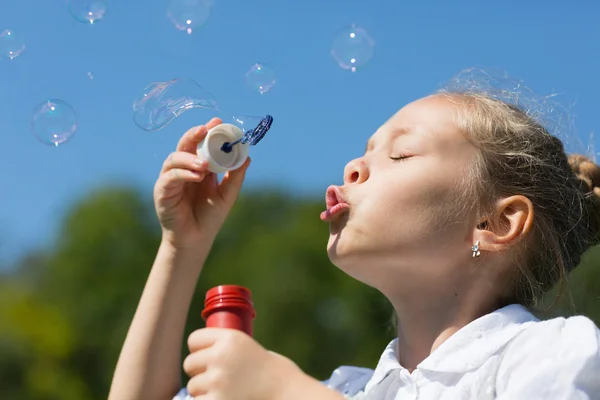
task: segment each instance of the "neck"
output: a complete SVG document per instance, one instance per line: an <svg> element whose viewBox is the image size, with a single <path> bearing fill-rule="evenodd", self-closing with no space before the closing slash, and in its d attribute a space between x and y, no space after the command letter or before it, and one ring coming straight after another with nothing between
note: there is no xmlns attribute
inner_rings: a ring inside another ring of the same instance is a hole
<svg viewBox="0 0 600 400"><path fill-rule="evenodd" d="M447 293L414 293L410 303L402 300L407 300L406 296L402 296L402 299L388 297L392 302L398 319L398 346L396 350L399 357L399 363L405 368L412 372L417 366L451 336L467 324L494 309L494 305L483 302L480 293L466 292L462 294L458 291L451 291ZM414 299L420 299L416 305Z"/></svg>

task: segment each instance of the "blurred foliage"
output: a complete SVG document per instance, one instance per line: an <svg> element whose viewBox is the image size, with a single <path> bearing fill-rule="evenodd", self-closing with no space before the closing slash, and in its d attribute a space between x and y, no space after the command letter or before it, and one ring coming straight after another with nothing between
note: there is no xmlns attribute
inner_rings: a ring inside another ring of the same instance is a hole
<svg viewBox="0 0 600 400"><path fill-rule="evenodd" d="M0 398L4 400L93 400L106 398L118 355L157 250L160 238L152 205L129 188L111 188L95 192L74 207L63 223L54 247L48 252L31 254L0 279ZM255 323L255 337L262 345L294 359L307 373L324 380L339 364L373 366L385 346L394 336L391 320L392 309L380 293L350 278L329 263L326 252L327 229L318 217L323 202L292 197L276 191L244 192L215 243L199 284L189 315L187 334L204 325L200 316L204 294L210 287L220 284L242 284L252 290L258 314ZM587 315L600 323L600 267L600 250L593 249L573 275L573 308L567 296L549 316L578 313Z"/></svg>

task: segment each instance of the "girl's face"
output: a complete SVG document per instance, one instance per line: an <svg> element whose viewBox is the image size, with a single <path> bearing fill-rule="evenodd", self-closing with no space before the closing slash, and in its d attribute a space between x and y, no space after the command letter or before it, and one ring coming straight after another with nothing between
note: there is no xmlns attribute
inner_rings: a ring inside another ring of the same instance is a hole
<svg viewBox="0 0 600 400"><path fill-rule="evenodd" d="M454 120L456 108L442 96L431 96L416 101L404 107L389 120L370 138L364 155L348 163L344 171L344 185L329 187L327 194L328 211L321 216L330 222L330 236L327 251L332 262L350 275L383 291L389 285L395 285L401 280L412 285L429 282L433 279L451 277L458 266L466 264L471 256L472 236L475 220L468 212L456 212L465 204L464 193L467 167L476 159L477 149L466 140ZM339 202L344 204L331 208Z"/></svg>

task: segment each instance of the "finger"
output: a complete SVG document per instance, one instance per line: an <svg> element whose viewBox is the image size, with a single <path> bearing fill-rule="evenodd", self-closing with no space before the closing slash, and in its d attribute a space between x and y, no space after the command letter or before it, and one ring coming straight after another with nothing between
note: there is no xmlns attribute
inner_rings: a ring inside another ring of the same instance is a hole
<svg viewBox="0 0 600 400"><path fill-rule="evenodd" d="M182 151L191 153L195 153L198 145L204 138L208 131L207 127L203 125L199 125L191 128L183 134L178 143L176 150L178 151Z"/></svg>
<svg viewBox="0 0 600 400"><path fill-rule="evenodd" d="M217 328L203 328L194 331L189 335L188 340L188 348L191 353L210 347L215 344L218 340L228 333L229 329Z"/></svg>
<svg viewBox="0 0 600 400"><path fill-rule="evenodd" d="M205 137L208 131L214 127L222 123L222 121L218 118L213 118L205 125L201 125L190 128L180 139L177 146L177 151L183 151L196 154L196 149L198 145Z"/></svg>
<svg viewBox="0 0 600 400"><path fill-rule="evenodd" d="M217 174L210 172L209 172L206 177L205 179L206 183L205 183L207 191L211 195L208 197L214 197L213 194L217 193L219 182L219 178Z"/></svg>
<svg viewBox="0 0 600 400"><path fill-rule="evenodd" d="M191 398L194 400L220 400L224 398L218 395L219 394L211 393L202 393L204 394L197 395Z"/></svg>
<svg viewBox="0 0 600 400"><path fill-rule="evenodd" d="M161 175L157 181L157 185L166 189L188 182L197 183L201 182L205 179L207 172L205 171L192 171L185 169L172 169L167 172Z"/></svg>
<svg viewBox="0 0 600 400"><path fill-rule="evenodd" d="M170 154L165 160L161 170L161 174L172 169L187 169L195 171L206 171L208 167L208 162L200 158L193 154L185 152L179 151Z"/></svg>
<svg viewBox="0 0 600 400"><path fill-rule="evenodd" d="M218 386L218 381L215 377L216 374L213 374L209 372L205 372L205 373L197 375L191 378L188 382L186 386L189 395L195 399L206 399L210 398L210 393L215 390Z"/></svg>
<svg viewBox="0 0 600 400"><path fill-rule="evenodd" d="M201 379L202 375L198 375L191 378L186 385L186 389L189 397L190 395L194 400L199 399L206 399L205 395L208 395L207 385L205 379Z"/></svg>
<svg viewBox="0 0 600 400"><path fill-rule="evenodd" d="M233 383L228 379L227 374L220 370L216 369L210 369L206 372L192 377L188 382L186 386L189 395L194 396L194 399L206 399L223 398L218 393L222 393L223 389L227 389Z"/></svg>
<svg viewBox="0 0 600 400"><path fill-rule="evenodd" d="M228 171L224 176L219 186L219 190L221 198L228 203L233 203L238 196L245 178L246 173L251 161L248 157L244 164L239 168L233 171Z"/></svg>
<svg viewBox="0 0 600 400"><path fill-rule="evenodd" d="M197 375L201 374L205 372L207 368L209 363L208 354L205 350L200 350L189 354L184 360L183 364L183 368L187 375L191 378Z"/></svg>

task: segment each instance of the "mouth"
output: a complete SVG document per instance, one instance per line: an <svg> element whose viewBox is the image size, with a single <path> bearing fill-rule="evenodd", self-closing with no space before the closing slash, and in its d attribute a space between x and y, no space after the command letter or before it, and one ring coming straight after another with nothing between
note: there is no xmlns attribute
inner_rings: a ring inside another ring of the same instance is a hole
<svg viewBox="0 0 600 400"><path fill-rule="evenodd" d="M344 213L349 210L350 206L345 200L338 186L333 186L333 185L327 188L326 195L326 210L322 212L320 216L321 220L328 222L333 220L340 216Z"/></svg>

